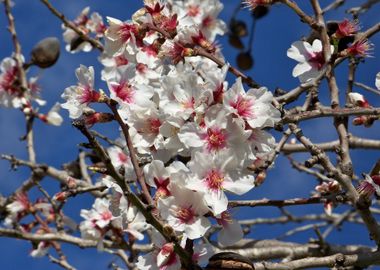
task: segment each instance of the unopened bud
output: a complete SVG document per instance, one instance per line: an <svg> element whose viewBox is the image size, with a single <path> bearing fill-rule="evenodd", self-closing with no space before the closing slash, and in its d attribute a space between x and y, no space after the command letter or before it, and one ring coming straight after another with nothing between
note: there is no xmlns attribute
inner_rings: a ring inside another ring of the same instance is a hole
<svg viewBox="0 0 380 270"><path fill-rule="evenodd" d="M59 192L54 195L53 200L61 202L63 202L67 199L68 193L65 191L61 191L63 192Z"/></svg>
<svg viewBox="0 0 380 270"><path fill-rule="evenodd" d="M42 40L34 46L34 47L31 52L31 61L30 65L35 65L41 68L46 68L50 67L55 64L59 57L60 53L60 44L58 39L54 37L49 37Z"/></svg>
<svg viewBox="0 0 380 270"><path fill-rule="evenodd" d="M95 113L84 115L84 121L86 125L91 126L97 123L102 123L111 122L114 118L114 116L113 115L109 113L105 113L95 112Z"/></svg>
<svg viewBox="0 0 380 270"><path fill-rule="evenodd" d="M255 186L259 186L265 181L266 177L266 172L264 171L260 171L257 175L255 179Z"/></svg>

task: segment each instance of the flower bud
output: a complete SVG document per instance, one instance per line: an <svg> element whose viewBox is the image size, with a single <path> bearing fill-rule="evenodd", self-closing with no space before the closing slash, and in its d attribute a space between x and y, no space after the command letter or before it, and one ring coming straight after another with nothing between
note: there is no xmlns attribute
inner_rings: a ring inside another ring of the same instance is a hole
<svg viewBox="0 0 380 270"><path fill-rule="evenodd" d="M86 125L91 126L92 126L97 123L102 123L111 122L114 118L112 114L108 113L102 113L97 112L93 113L84 115L84 121Z"/></svg>

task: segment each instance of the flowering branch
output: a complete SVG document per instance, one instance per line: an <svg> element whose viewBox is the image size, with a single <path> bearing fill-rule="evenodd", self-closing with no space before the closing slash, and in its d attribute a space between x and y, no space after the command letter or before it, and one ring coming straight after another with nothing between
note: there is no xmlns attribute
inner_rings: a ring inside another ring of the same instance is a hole
<svg viewBox="0 0 380 270"><path fill-rule="evenodd" d="M137 155L132 142L129 132L129 125L125 124L117 110L117 102L112 100L110 100L108 104L109 107L113 113L116 120L121 128L127 144L131 159L137 178L139 182L146 201L149 205L153 205L153 200L147 187L146 182L143 171L141 169L139 163L137 159Z"/></svg>
<svg viewBox="0 0 380 270"><path fill-rule="evenodd" d="M81 39L88 42L94 47L98 49L101 53L104 49L103 45L97 40L93 38L90 37L81 31L75 24L68 20L67 20L65 16L52 6L50 2L47 0L41 0L42 3L57 17L62 21L65 26L71 29L80 36Z"/></svg>

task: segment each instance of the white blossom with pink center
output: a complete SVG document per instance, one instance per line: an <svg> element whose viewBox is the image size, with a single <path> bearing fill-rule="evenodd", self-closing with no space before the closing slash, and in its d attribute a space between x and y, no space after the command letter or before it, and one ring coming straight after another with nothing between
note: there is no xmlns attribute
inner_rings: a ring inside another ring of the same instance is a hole
<svg viewBox="0 0 380 270"><path fill-rule="evenodd" d="M185 185L187 177L189 170L183 163L179 161L175 161L171 163L167 168L161 160L154 160L150 163L144 167L144 173L147 184L152 187L156 188L156 198L162 197L166 197L171 195L171 183L175 183L177 185Z"/></svg>
<svg viewBox="0 0 380 270"><path fill-rule="evenodd" d="M97 198L94 203L91 210L82 209L80 214L85 220L80 223L79 228L83 237L87 239L96 239L100 240L103 235L105 234L106 230L103 230L115 219L112 214L112 213L109 209L110 204L108 199L103 198Z"/></svg>
<svg viewBox="0 0 380 270"><path fill-rule="evenodd" d="M62 25L62 29L64 30L63 35L64 40L67 44L65 47L66 51L73 53L75 53L81 51L88 52L92 50L92 45L88 42L81 40L80 36L73 30L72 29L67 27L63 24ZM89 17L90 7L85 7L73 22L75 26L83 32L83 34L88 34L90 30L86 27L87 24L89 20Z"/></svg>
<svg viewBox="0 0 380 270"><path fill-rule="evenodd" d="M115 76L107 81L108 87L110 91L110 97L115 100L118 101L121 106L126 105L132 110L143 110L153 105L150 99L151 99L154 93L154 89L150 86L136 83L134 79L135 77L135 68L132 64L116 68L115 72Z"/></svg>
<svg viewBox="0 0 380 270"><path fill-rule="evenodd" d="M61 107L68 110L70 118L74 119L80 117L85 109L86 109L91 102L97 102L100 98L101 94L94 89L94 70L91 65L88 69L85 65L80 65L80 67L76 69L76 75L79 81L76 86L71 86L65 89L61 97L67 101L61 105Z"/></svg>
<svg viewBox="0 0 380 270"><path fill-rule="evenodd" d="M16 193L16 195L13 202L12 202L5 206L8 214L5 219L3 223L7 226L12 226L12 225L20 216L22 212L27 210L31 205L29 200L26 194L24 193Z"/></svg>
<svg viewBox="0 0 380 270"><path fill-rule="evenodd" d="M226 104L234 115L246 121L251 128L258 128L273 127L275 122L280 121L280 113L271 103L273 99L273 95L264 87L257 89L252 88L245 92L241 79L242 78L238 78L233 86L229 90L225 92L224 97L224 104Z"/></svg>
<svg viewBox="0 0 380 270"><path fill-rule="evenodd" d="M33 100L39 105L43 106L46 102L40 99L39 98L39 87L37 83L37 77L31 77L27 83L27 89L21 89L19 80L18 75L18 69L16 61L11 57L7 57L2 60L0 67L0 105L5 107L20 108L29 104ZM21 57L23 63L25 58Z"/></svg>
<svg viewBox="0 0 380 270"><path fill-rule="evenodd" d="M123 149L117 146L113 146L109 148L108 147L107 151L112 163L116 169L120 169L122 166L124 171L124 175L128 180L132 180L136 178L132 162L131 161L129 153L126 146L125 145ZM117 141L121 142L121 139Z"/></svg>
<svg viewBox="0 0 380 270"><path fill-rule="evenodd" d="M196 239L202 237L210 227L211 225L208 219L204 216L209 210L204 201L202 193L196 192L179 186L175 185L171 185L171 196L164 198L158 199L158 207L161 216L175 231L182 232L190 239Z"/></svg>
<svg viewBox="0 0 380 270"><path fill-rule="evenodd" d="M230 153L241 160L250 159L254 159L254 158L250 149L246 147L251 131L249 130L244 130L244 122L232 118L229 111L223 104L217 104L210 107L206 112L203 122L199 125L193 122L189 122L183 126L178 134L180 141L187 147L194 151L204 151L208 153L217 153L226 151Z"/></svg>
<svg viewBox="0 0 380 270"><path fill-rule="evenodd" d="M128 233L138 240L143 240L144 238L144 234L142 233L152 226L146 222L145 218L142 213L137 210L138 209L132 206L129 206L126 211L123 212L122 217L122 225L123 231L127 232Z"/></svg>
<svg viewBox="0 0 380 270"><path fill-rule="evenodd" d="M254 187L254 177L251 172L243 168L239 167L239 162L236 157L227 152L218 153L217 155L196 152L188 164L192 174L186 187L190 189L195 190L204 194L204 199L214 215L218 215L227 210L228 200L225 191L240 195L244 194Z"/></svg>
<svg viewBox="0 0 380 270"><path fill-rule="evenodd" d="M222 228L219 233L217 237L218 243L223 246L228 246L232 245L242 239L244 235L241 226L237 220L233 219L229 211L224 211L216 217L217 223L222 226Z"/></svg>
<svg viewBox="0 0 380 270"><path fill-rule="evenodd" d="M210 0L208 1L200 0L185 1L187 2L174 1L173 9L178 15L179 27L183 26L194 25L206 35L207 39L213 42L217 35L222 35L226 32L227 28L225 23L221 20L217 18L219 14L223 8L223 4L218 0Z"/></svg>
<svg viewBox="0 0 380 270"><path fill-rule="evenodd" d="M306 82L309 80L317 78L324 68L326 61L323 54L322 43L319 39L315 39L312 44L304 41L297 41L293 43L287 52L287 56L299 62L295 67L292 74L295 77L299 77L301 82ZM334 47L333 45L329 46L332 54L334 51Z"/></svg>
<svg viewBox="0 0 380 270"><path fill-rule="evenodd" d="M152 230L152 241L154 245L154 250L151 252L142 256L140 255L136 264L137 268L141 270L177 270L181 269L181 264L180 259L174 250L174 244L166 242L159 232L155 230ZM181 242L184 243L184 241Z"/></svg>
<svg viewBox="0 0 380 270"><path fill-rule="evenodd" d="M165 114L176 117L180 117L187 121L191 116L194 117L198 114L203 114L213 100L212 94L212 90L205 85L199 76L187 65L183 65L183 72L178 72L178 69L169 73L162 81L161 85L163 90L160 101L160 106Z"/></svg>
<svg viewBox="0 0 380 270"><path fill-rule="evenodd" d="M127 122L130 127L130 131L133 143L140 153L144 154L145 153L150 154L153 147L156 150L162 148L164 138L160 131L161 126L165 119L161 112L157 109L155 105L152 105L148 110L143 113L133 112L128 119Z"/></svg>
<svg viewBox="0 0 380 270"><path fill-rule="evenodd" d="M115 18L107 17L107 19L109 26L105 32L105 50L107 55L114 56L123 53L126 45L129 42L135 43L135 39L136 27L132 21L123 22Z"/></svg>
<svg viewBox="0 0 380 270"><path fill-rule="evenodd" d="M96 35L96 38L100 38L103 37L104 33L107 28L104 23L103 18L99 13L95 12L93 12L90 17L90 19L87 23L87 27L90 31Z"/></svg>

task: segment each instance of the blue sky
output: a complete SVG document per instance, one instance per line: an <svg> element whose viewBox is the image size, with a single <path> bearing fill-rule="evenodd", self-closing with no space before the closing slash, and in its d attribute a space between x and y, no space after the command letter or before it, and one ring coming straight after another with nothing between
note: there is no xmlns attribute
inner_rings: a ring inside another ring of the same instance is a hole
<svg viewBox="0 0 380 270"><path fill-rule="evenodd" d="M271 90L276 88L291 89L298 85L298 79L291 76L291 71L296 63L285 55L292 42L308 34L308 30L291 11L281 6L274 6L268 16L257 22L253 51L255 66L247 73ZM96 85L106 90L104 83L100 81L100 66L97 60L98 52L70 54L65 51L62 43L61 56L57 64L51 68L43 71L33 69L32 72L41 76L42 96L47 100L49 105L40 111L45 112L57 101L62 101L60 97L65 87L77 83L74 71L80 64L94 65L97 78ZM61 127L51 127L36 121L35 132L38 161L56 166L74 159L78 151L77 144L85 140L70 124L67 112L64 110L65 122ZM34 44L43 38L50 36L62 37L61 23L38 1L15 0L16 5L13 10L16 21L17 32L26 56ZM265 197L276 199L308 196L316 181L307 175L291 170L287 158L280 157L263 185L249 193L245 198L258 199ZM55 0L51 3L69 18L73 18L86 6L91 6L91 10L99 12L103 16L110 16L125 20L136 10L141 7L141 0L128 1L74 0L59 1ZM18 139L24 135L25 129L22 115L19 111L0 108L0 153L11 153L21 158L26 158L25 144ZM61 269L49 263L47 259L33 259L28 256L30 244L22 241L0 238L0 249L2 253L1 269ZM63 247L70 262L79 269L101 269L105 269L112 258L106 254L100 254L94 250L83 250L70 246ZM332 119L322 119L301 125L306 135L316 142L323 142L336 139L336 133L332 126ZM370 40L375 44L374 57L366 59L365 63L358 68L357 80L374 87L375 74L380 71L380 51L375 48L380 46L380 34ZM0 193L9 194L23 181L28 177L28 170L21 169L17 172L9 172L9 163L0 160ZM370 244L366 232L359 227L350 225L344 227L344 231L331 234L327 240L333 243L353 243ZM373 164L380 156L378 151L352 150L355 174L369 171ZM13 49L9 33L6 29L7 22L4 13L0 12L0 59L9 56ZM275 208L241 209L236 211L237 217L246 218L277 216L281 213ZM287 226L263 226L253 228L251 236L258 239L275 237L287 230ZM79 209L91 207L92 201L89 197L83 196L68 204L65 210L79 221ZM360 127L350 127L350 131L355 135L370 138L379 138L379 123L375 123L371 129ZM379 4L361 18L361 27L365 29L378 22ZM230 48L226 37L219 38L226 60L236 66L235 60L238 50ZM220 16L227 22L238 1L224 0L225 9ZM347 68L345 64L337 69L339 87L344 90L347 83ZM322 206L288 208L293 214L300 215L313 211L322 212ZM345 8L341 8L337 11L329 13L327 19L341 20L349 17L344 12ZM288 240L304 242L315 235L310 231L288 238ZM373 106L380 107L379 96L355 89L367 96ZM114 125L106 125L99 130L116 137L117 133ZM58 185L50 180L44 180L44 184L51 192L59 189ZM323 83L320 91L323 102L328 100L328 90ZM246 10L239 13L240 18L246 20L248 26L251 22L249 14ZM306 10L310 12L309 1L297 1ZM323 6L332 1L321 0ZM229 76L230 85L235 78ZM343 211L345 207L338 207L337 211ZM272 133L278 138L280 134ZM354 1L359 4L365 1ZM301 158L308 155L300 155Z"/></svg>

